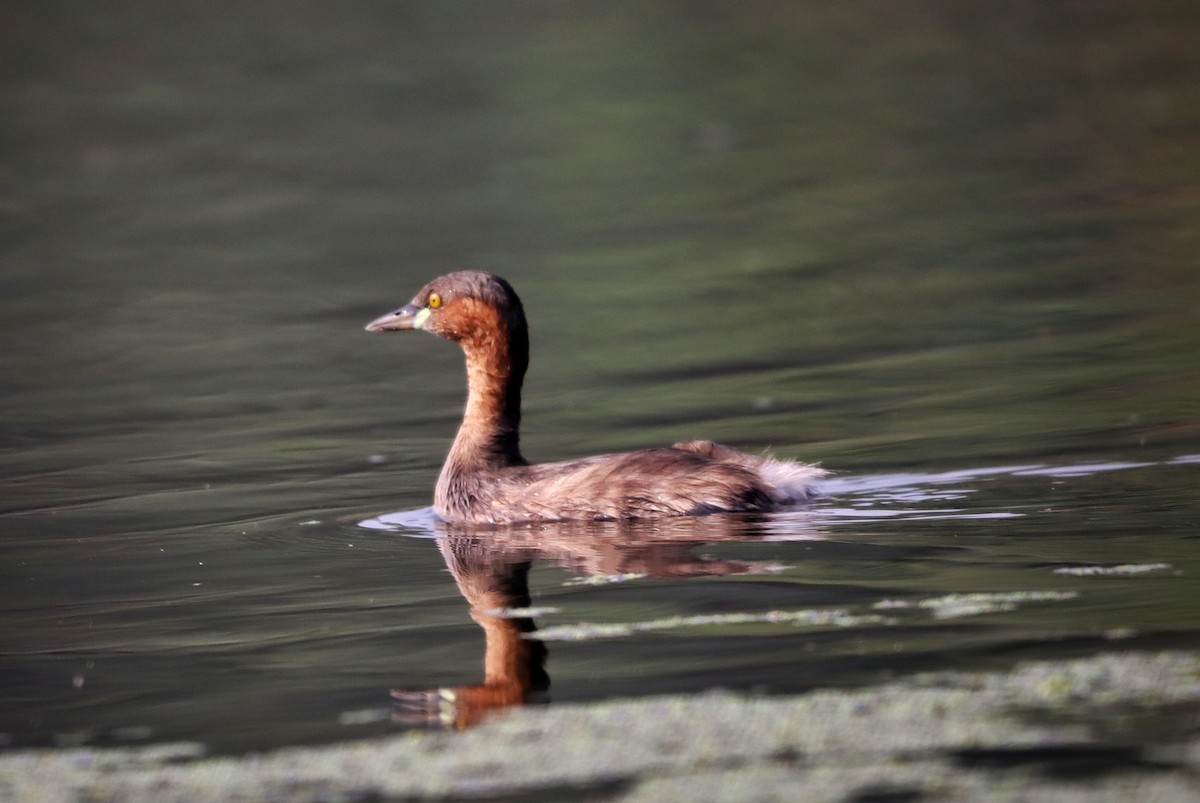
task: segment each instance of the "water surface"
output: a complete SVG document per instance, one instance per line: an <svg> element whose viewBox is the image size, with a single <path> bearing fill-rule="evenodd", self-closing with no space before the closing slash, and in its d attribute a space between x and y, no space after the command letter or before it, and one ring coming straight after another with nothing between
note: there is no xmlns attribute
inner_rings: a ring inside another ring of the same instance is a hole
<svg viewBox="0 0 1200 803"><path fill-rule="evenodd" d="M199 740L220 751L349 738L394 730L388 690L467 686L483 679L484 634L425 528L373 529L362 523L424 507L461 411L464 377L456 348L423 335L368 336L361 327L443 271L470 265L504 274L523 296L533 330L523 449L538 461L702 438L822 463L836 473L814 510L772 518L535 532L539 544L499 545L532 562L527 584L547 645L550 702L725 688L771 693L867 682L918 669L1005 666L1022 657L1197 644L1196 552L1200 418L1200 225L1200 13L1189 3L981 6L949 0L923 4L626 5L620 14L547 5L379 4L328 12L216 3L185 17L134 1L102 17L45 4L9 10L2 39L0 247L0 473L0 734L13 745Z"/></svg>

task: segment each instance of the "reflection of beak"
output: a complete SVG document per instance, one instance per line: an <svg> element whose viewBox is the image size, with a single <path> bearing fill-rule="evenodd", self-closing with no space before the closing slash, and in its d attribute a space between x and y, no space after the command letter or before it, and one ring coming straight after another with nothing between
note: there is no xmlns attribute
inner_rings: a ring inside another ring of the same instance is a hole
<svg viewBox="0 0 1200 803"><path fill-rule="evenodd" d="M431 312L427 307L418 307L413 304L409 304L404 307L375 319L365 327L367 331L377 332L420 329Z"/></svg>

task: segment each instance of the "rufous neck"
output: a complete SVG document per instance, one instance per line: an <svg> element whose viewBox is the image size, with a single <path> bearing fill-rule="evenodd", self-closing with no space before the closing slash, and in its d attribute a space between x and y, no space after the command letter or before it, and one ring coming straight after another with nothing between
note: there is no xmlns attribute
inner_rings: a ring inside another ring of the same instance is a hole
<svg viewBox="0 0 1200 803"><path fill-rule="evenodd" d="M510 333L495 333L483 343L468 342L463 344L466 360L468 392L463 421L452 449L452 455L467 461L490 465L524 465L519 448L519 433L521 413L521 390L528 359L528 341L524 330Z"/></svg>

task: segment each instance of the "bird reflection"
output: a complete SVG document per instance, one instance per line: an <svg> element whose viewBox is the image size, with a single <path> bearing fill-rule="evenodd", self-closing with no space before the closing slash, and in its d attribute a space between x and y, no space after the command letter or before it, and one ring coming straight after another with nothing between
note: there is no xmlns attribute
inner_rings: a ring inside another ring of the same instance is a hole
<svg viewBox="0 0 1200 803"><path fill-rule="evenodd" d="M550 680L545 670L546 648L541 641L524 637L537 630L531 617L512 616L507 611L528 608L530 602L528 576L533 556L524 550L499 547L489 542L489 538L462 532L443 531L438 537L438 546L459 589L470 605L470 615L483 629L485 636L484 681L478 684L428 690L393 690L391 694L398 704L394 720L407 724L422 721L463 728L475 723L491 710L524 704L549 687Z"/></svg>
<svg viewBox="0 0 1200 803"><path fill-rule="evenodd" d="M475 530L462 525L438 524L438 547L460 591L470 606L470 617L480 625L485 635L484 682L447 688L413 690L397 689L390 692L396 703L393 719L399 723L467 728L494 711L540 701L551 684L546 667L547 648L536 636L536 624L527 613L531 602L527 575L535 560L546 561L582 576L640 575L653 578L680 578L753 574L775 570L774 564L724 559L694 553L699 544L762 539L761 517L718 515L666 521L540 523L494 530ZM794 539L820 537L793 522L791 528Z"/></svg>

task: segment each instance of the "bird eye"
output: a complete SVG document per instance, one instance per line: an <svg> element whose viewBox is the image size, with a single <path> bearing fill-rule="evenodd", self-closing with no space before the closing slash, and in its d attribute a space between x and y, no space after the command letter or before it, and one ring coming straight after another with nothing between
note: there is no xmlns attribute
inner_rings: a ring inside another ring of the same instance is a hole
<svg viewBox="0 0 1200 803"><path fill-rule="evenodd" d="M442 301L441 295L435 292L430 294L427 301L427 306L432 309L440 308Z"/></svg>

